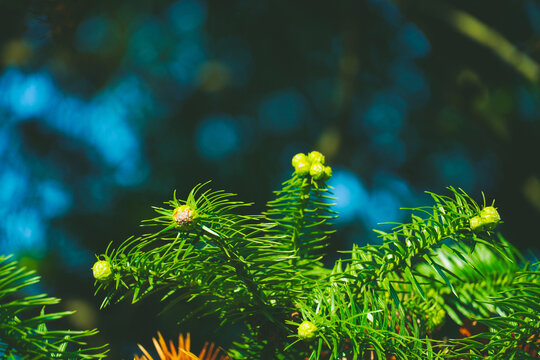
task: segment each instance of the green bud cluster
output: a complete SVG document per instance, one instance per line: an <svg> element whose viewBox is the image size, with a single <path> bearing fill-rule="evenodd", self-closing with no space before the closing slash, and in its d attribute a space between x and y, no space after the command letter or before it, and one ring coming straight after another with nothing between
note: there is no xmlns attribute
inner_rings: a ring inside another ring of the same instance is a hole
<svg viewBox="0 0 540 360"><path fill-rule="evenodd" d="M441 289L430 289L426 294L426 300L423 301L417 297L413 297L403 300L403 304L406 312L417 318L417 323L423 327L426 332L430 333L441 327L445 322L447 313L444 309L444 304L443 295L447 295L450 293L446 293L446 288Z"/></svg>
<svg viewBox="0 0 540 360"><path fill-rule="evenodd" d="M299 176L305 176L309 175L315 180L321 180L325 181L329 179L332 175L332 170L330 166L325 166L325 159L324 155L317 151L313 151L306 155L303 153L299 153L295 155L292 159L292 164L295 169L296 174Z"/></svg>
<svg viewBox="0 0 540 360"><path fill-rule="evenodd" d="M479 215L472 217L469 221L469 223L471 230L476 232L493 230L501 220L500 216L497 210L493 206L484 207L481 211Z"/></svg>
<svg viewBox="0 0 540 360"><path fill-rule="evenodd" d="M427 312L425 316L428 321L432 331L437 328L438 328L444 324L446 316L446 312L440 304L437 304L434 308Z"/></svg>

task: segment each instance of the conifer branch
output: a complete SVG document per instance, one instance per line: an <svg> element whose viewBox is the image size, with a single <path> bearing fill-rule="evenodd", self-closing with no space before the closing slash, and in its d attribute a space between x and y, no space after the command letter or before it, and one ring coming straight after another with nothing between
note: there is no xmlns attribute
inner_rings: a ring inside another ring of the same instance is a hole
<svg viewBox="0 0 540 360"><path fill-rule="evenodd" d="M522 356L536 354L538 342L538 279L537 267L529 265L495 230L501 219L494 206L479 205L463 191L450 188L451 197L429 193L434 205L412 209L411 221L397 225L389 232L377 231L382 240L382 245L353 246L348 259L338 260L331 269L324 268L320 261L327 237L334 231L330 227L334 214L330 190L325 184L331 173L321 153L313 152L308 155L298 154L293 158L294 174L283 185L262 215L241 215L236 212L250 204L229 200L232 194L206 189L204 184L197 185L183 201L174 196L166 208L156 207L159 216L144 222L144 226L153 226L157 231L138 237L128 238L115 249L110 246L93 267L99 291L105 292L104 305L130 298L133 303L159 291L168 310L180 300L195 301L197 306L181 316L218 315L224 323L243 322L247 330L229 353L235 359L412 359L479 358L483 356ZM451 321L464 328L464 320L477 321L490 330L464 339L437 340L436 336L445 322Z"/></svg>
<svg viewBox="0 0 540 360"><path fill-rule="evenodd" d="M49 297L45 294L23 296L19 293L27 287L40 281L34 271L22 267L15 261L10 261L10 256L0 256L0 353L4 359L49 359L53 358L64 359L96 359L105 358L107 351L104 346L98 347L87 347L87 342L90 337L97 334L97 330L86 330L82 331L68 330L49 330L47 325L54 321L73 314L72 311L46 313L46 307L60 302L59 298Z"/></svg>

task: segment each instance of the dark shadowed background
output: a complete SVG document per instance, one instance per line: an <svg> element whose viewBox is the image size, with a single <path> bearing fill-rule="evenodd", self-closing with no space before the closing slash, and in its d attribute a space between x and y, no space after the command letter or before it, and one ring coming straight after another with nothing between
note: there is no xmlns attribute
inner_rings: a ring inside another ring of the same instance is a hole
<svg viewBox="0 0 540 360"><path fill-rule="evenodd" d="M200 0L160 1L0 0L0 253L13 254L44 277L38 289L64 299L60 308L79 310L65 326L73 328L99 327L102 341L111 342L111 359L132 359L138 341L148 347L158 329L169 339L190 330L197 344L212 339L225 346L235 337L235 330L216 334L216 319L176 325L175 313L156 317L161 307L156 297L137 305L121 304L99 311L100 297L94 297L90 266L111 240L117 244L130 235L140 233L139 221L153 216L152 207L170 199L175 188L181 198L197 183L212 180L212 187L238 193L241 200L254 203L253 212L258 212L292 171L290 159L297 152L321 150L334 170L333 185L339 213L338 232L331 240L329 261L336 258L335 251L378 240L371 230L378 222L405 221L408 213L398 209L429 203L425 190L441 192L449 185L462 188L481 203L483 190L489 203L495 198L504 222L500 229L506 237L524 251L538 249L540 209L540 2L532 0L471 1L427 0L297 1L265 0L204 1Z"/></svg>

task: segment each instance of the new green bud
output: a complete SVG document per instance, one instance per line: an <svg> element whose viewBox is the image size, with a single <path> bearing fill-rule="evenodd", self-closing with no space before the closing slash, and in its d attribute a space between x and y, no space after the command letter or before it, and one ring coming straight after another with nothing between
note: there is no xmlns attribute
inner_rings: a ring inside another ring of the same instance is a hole
<svg viewBox="0 0 540 360"><path fill-rule="evenodd" d="M298 327L298 337L302 340L310 340L314 338L318 329L317 328L312 322L308 321L303 321Z"/></svg>
<svg viewBox="0 0 540 360"><path fill-rule="evenodd" d="M433 312L430 317L433 328L437 328L443 324L446 317L446 312L443 308L439 307L438 310Z"/></svg>
<svg viewBox="0 0 540 360"><path fill-rule="evenodd" d="M196 211L189 206L187 205L182 205L178 207L173 211L172 217L175 222L177 226L181 227L187 225L193 221L198 215Z"/></svg>
<svg viewBox="0 0 540 360"><path fill-rule="evenodd" d="M330 166L325 166L324 169L324 176L325 174L324 179L326 180L330 179L332 175L332 170Z"/></svg>
<svg viewBox="0 0 540 360"><path fill-rule="evenodd" d="M296 168L299 162L301 162L308 161L308 157L303 153L297 153L292 159L292 166Z"/></svg>
<svg viewBox="0 0 540 360"><path fill-rule="evenodd" d="M298 161L295 167L295 171L299 176L303 176L307 175L310 171L311 164L306 160L302 160Z"/></svg>
<svg viewBox="0 0 540 360"><path fill-rule="evenodd" d="M493 230L497 225L501 219L499 214L497 210L493 207L489 206L484 208L480 211L480 216L484 225L487 230Z"/></svg>
<svg viewBox="0 0 540 360"><path fill-rule="evenodd" d="M317 151L313 151L308 154L308 159L312 164L317 163L319 163L323 165L325 164L325 158L323 154Z"/></svg>
<svg viewBox="0 0 540 360"><path fill-rule="evenodd" d="M311 164L311 166L309 172L313 179L318 180L322 178L325 174L325 166L318 162Z"/></svg>
<svg viewBox="0 0 540 360"><path fill-rule="evenodd" d="M469 224L472 231L481 231L483 228L483 222L480 216L475 216L469 219Z"/></svg>
<svg viewBox="0 0 540 360"><path fill-rule="evenodd" d="M100 260L100 261L95 262L92 268L94 278L97 280L101 281L105 281L109 280L112 276L113 275L112 271L112 267L109 261Z"/></svg>

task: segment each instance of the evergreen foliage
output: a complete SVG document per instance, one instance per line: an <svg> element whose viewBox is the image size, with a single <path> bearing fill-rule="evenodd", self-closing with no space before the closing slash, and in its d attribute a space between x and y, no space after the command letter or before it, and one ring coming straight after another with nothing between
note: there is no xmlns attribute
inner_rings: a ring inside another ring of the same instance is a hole
<svg viewBox="0 0 540 360"><path fill-rule="evenodd" d="M262 215L239 214L251 204L230 200L233 194L206 189L207 184L197 185L183 202L174 196L166 208L156 207L159 216L142 224L157 227L157 232L128 239L115 249L111 245L99 260L111 263L113 274L111 280L97 280L97 289L105 293L104 306L128 298L135 302L152 293L160 293L168 307L180 300L197 300L195 310L178 316L180 322L187 316L219 315L223 324L242 321L246 329L228 354L235 359L422 359L498 357L527 358L537 353L540 322L538 315L538 266L527 263L515 249L493 230L501 219L493 206L480 206L463 191L449 187L450 197L429 193L433 201L433 206L412 209L410 222L398 224L389 232L378 231L382 245L355 246L331 269L324 268L320 260L328 236L332 234L331 221L336 215L332 210L331 192L325 182L331 174L324 176L324 157L318 153L293 157L294 174L283 185ZM466 338L442 339L441 329L446 323L465 328L472 321L481 323L483 331Z"/></svg>
<svg viewBox="0 0 540 360"><path fill-rule="evenodd" d="M528 359L538 355L540 327L539 307L540 289L538 264L529 263L495 230L501 219L495 207L478 204L464 192L450 187L448 196L429 193L434 205L412 209L409 222L397 224L388 232L376 230L382 240L380 245L354 246L328 270L320 261L326 244L333 231L330 224L337 214L332 210L332 193L326 182L332 174L321 153L315 152L293 158L294 172L262 214L248 214L250 204L232 199L234 194L208 189L208 183L197 185L183 201L174 196L164 207L155 207L158 216L142 223L155 231L141 236L128 238L115 248L111 244L92 267L97 286L96 291L105 293L102 306L126 300L135 303L152 294L159 294L165 305L164 311L174 312L179 301L193 301L189 311L176 314L178 323L190 317L219 316L221 325L242 322L244 330L227 354L234 359L494 359ZM1 349L8 358L99 358L105 355L102 348L67 350L71 347L84 344L83 339L96 331L48 331L44 323L65 316L70 312L21 317L28 309L55 303L59 300L41 295L12 300L8 298L15 291L38 280L33 274L2 257L0 271Z"/></svg>
<svg viewBox="0 0 540 360"><path fill-rule="evenodd" d="M78 331L68 330L49 330L47 326L52 321L60 319L73 313L72 311L50 313L46 313L46 306L59 303L60 299L49 297L45 294L25 296L20 296L20 291L26 287L38 282L39 278L34 271L25 269L15 261L10 260L10 256L0 256L0 358L5 359L95 359L104 358L106 354L104 347L89 347L85 345L89 337L96 334L97 330Z"/></svg>

